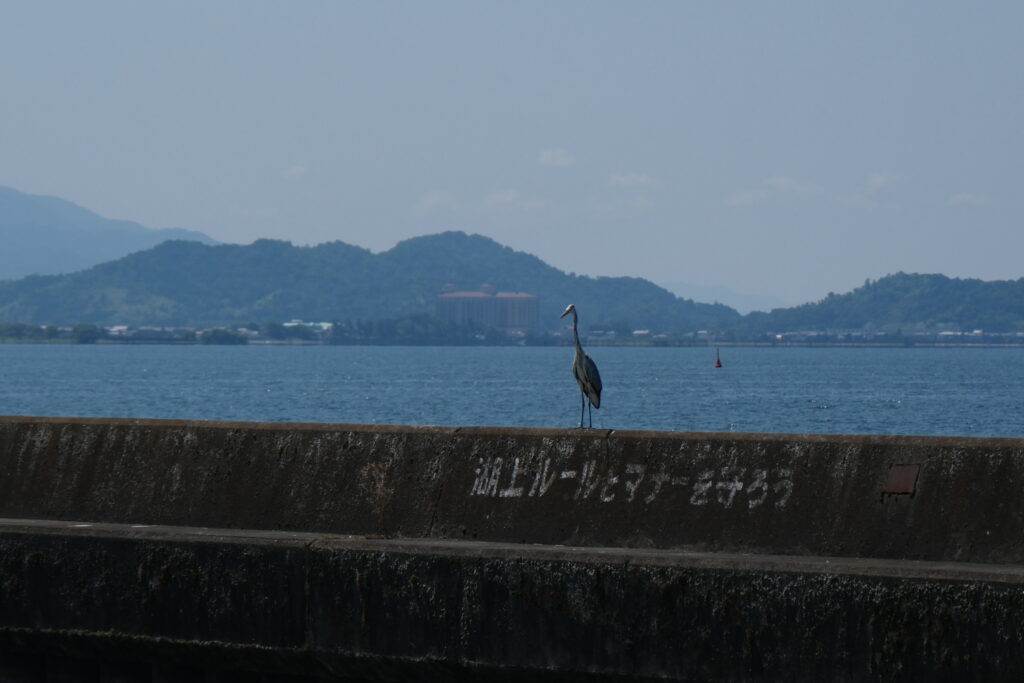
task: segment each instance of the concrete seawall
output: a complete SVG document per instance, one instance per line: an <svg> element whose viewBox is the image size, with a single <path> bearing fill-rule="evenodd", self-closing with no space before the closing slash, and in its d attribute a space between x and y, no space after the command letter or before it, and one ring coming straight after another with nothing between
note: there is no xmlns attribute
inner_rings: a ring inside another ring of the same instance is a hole
<svg viewBox="0 0 1024 683"><path fill-rule="evenodd" d="M43 680L56 666L90 672L84 680L183 680L259 671L266 677L347 677L370 680L700 680L862 680L884 677L961 680L1020 680L1024 665L1024 439L996 439L601 431L0 417L0 680Z"/></svg>

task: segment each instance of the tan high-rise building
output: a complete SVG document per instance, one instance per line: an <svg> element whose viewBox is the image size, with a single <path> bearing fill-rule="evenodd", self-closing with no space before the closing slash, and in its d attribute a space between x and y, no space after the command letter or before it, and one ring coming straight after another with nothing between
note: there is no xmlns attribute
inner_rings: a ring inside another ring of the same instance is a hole
<svg viewBox="0 0 1024 683"><path fill-rule="evenodd" d="M446 285L437 298L437 314L439 318L465 325L471 321L478 324L503 330L507 333L527 332L537 329L539 318L537 296L523 292L495 292L493 287L485 284L476 291L457 291L453 285Z"/></svg>

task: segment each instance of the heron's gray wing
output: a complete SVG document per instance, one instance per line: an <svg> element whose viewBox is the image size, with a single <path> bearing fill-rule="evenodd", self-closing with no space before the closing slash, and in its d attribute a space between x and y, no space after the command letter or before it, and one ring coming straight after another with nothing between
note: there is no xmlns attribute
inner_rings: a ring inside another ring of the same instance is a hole
<svg viewBox="0 0 1024 683"><path fill-rule="evenodd" d="M600 408L600 397L602 389L602 381L597 366L589 356L584 354L584 370L586 378L586 382L589 388L588 395L594 407Z"/></svg>

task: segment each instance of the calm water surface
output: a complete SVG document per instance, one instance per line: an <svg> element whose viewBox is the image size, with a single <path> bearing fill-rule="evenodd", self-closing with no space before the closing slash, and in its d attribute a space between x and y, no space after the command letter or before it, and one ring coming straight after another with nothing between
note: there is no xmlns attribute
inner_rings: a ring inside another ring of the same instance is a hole
<svg viewBox="0 0 1024 683"><path fill-rule="evenodd" d="M577 426L579 419L579 393L571 376L572 348L250 346L0 345L0 415L98 416L456 425ZM604 380L603 407L594 413L595 428L739 431L1024 436L1024 349L786 348L729 347L722 350L724 368L713 368L714 348L590 348Z"/></svg>

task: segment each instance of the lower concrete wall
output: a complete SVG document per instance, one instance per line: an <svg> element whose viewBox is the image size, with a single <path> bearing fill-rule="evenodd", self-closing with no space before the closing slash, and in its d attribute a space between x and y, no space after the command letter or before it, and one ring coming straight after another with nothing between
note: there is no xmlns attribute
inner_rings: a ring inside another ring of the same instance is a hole
<svg viewBox="0 0 1024 683"><path fill-rule="evenodd" d="M297 677L379 680L863 680L874 679L1019 680L1024 672L1024 531L1024 440L1004 439L720 434L396 427L0 417L0 542L0 680L47 680L53 669L80 664L91 672L76 680L104 680L104 671L132 669L137 675L109 680L171 680L176 666L208 679L260 673L267 681Z"/></svg>
<svg viewBox="0 0 1024 683"><path fill-rule="evenodd" d="M972 680L1017 680L1024 672L1024 571L1018 568L847 560L775 557L419 541L204 530L9 522L1 524L0 650L101 663L149 662L164 666L187 663L202 674L236 672L386 680L862 680L873 678Z"/></svg>

